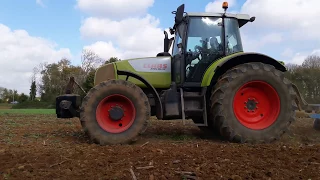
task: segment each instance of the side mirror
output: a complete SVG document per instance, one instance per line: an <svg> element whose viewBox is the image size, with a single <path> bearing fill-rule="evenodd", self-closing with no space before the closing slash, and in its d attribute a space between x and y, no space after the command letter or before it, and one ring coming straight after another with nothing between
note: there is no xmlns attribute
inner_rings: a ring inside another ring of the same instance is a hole
<svg viewBox="0 0 320 180"><path fill-rule="evenodd" d="M164 41L164 52L168 52L169 50L169 43L168 34L165 30L164 32L165 36Z"/></svg>
<svg viewBox="0 0 320 180"><path fill-rule="evenodd" d="M181 22L183 18L184 11L185 5L183 4L181 5L177 8L176 14L175 12L176 16L175 17L175 24L177 24L181 23Z"/></svg>

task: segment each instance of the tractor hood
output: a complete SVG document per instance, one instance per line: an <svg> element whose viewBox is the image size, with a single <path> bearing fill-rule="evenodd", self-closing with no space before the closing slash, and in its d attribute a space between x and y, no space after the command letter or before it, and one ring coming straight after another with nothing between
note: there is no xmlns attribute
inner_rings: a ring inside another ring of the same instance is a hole
<svg viewBox="0 0 320 180"><path fill-rule="evenodd" d="M157 79L163 81L167 81L167 78L170 83L171 63L171 56L162 56L160 57L153 57L139 58L124 60L119 61L107 64L104 65L98 68L96 72L94 81L94 85L96 85L104 81L106 81L112 79L123 79L117 76L117 70L129 71L139 75L143 77L147 80L151 82L152 82ZM160 82L155 82L154 84L160 83L161 84Z"/></svg>
<svg viewBox="0 0 320 180"><path fill-rule="evenodd" d="M163 56L161 57L154 57L140 58L125 60L115 62L115 67L116 65L117 70L121 70L128 71L136 73L153 72L151 73L157 72L161 72L166 73L171 72L171 57L169 56Z"/></svg>

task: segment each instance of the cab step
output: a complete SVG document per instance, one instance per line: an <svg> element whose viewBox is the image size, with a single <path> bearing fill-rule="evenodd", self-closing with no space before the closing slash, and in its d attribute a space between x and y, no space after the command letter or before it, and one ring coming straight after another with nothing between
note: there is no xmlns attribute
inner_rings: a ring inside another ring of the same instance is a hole
<svg viewBox="0 0 320 180"><path fill-rule="evenodd" d="M197 126L208 126L207 120L206 103L206 88L203 88L201 92L198 93L200 94L196 94L193 92L184 92L182 88L180 88L181 103L182 113L182 117L183 125L186 125L185 120L186 116L191 117L189 116L198 117L202 117L202 118L204 122L203 124L199 123L193 125ZM202 107L196 108L185 108L185 102L192 100L198 100L200 103Z"/></svg>

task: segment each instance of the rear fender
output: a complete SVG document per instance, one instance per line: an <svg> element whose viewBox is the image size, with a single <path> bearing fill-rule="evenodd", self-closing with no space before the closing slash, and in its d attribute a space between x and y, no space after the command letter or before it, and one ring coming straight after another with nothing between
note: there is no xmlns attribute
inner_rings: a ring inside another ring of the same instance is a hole
<svg viewBox="0 0 320 180"><path fill-rule="evenodd" d="M210 86L215 84L219 77L223 74L228 70L236 66L244 63L255 62L261 62L263 63L272 65L277 69L283 72L287 71L286 70L285 66L278 61L268 56L263 54L255 53L247 52L249 53L240 52L225 57L218 60L212 63L206 71L203 77L201 84L202 87Z"/></svg>

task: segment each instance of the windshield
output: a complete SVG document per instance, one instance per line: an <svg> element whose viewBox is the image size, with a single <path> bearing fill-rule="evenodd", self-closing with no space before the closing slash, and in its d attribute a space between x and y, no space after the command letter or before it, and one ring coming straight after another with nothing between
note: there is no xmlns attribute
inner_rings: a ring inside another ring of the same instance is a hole
<svg viewBox="0 0 320 180"><path fill-rule="evenodd" d="M222 38L223 34L222 27L222 18L216 17L190 17L190 24L188 28L188 38L187 43L186 50L197 51L202 50L202 56L203 53L210 54L221 54L221 51L223 51L223 47ZM235 53L243 50L239 29L239 27L237 19L231 18L225 18L225 32L226 48L227 54Z"/></svg>
<svg viewBox="0 0 320 180"><path fill-rule="evenodd" d="M186 48L188 52L189 50L194 51L199 50L200 47L203 50L207 50L213 48L220 48L217 46L221 45L222 28L221 23L222 23L222 19L220 18L208 17L191 17L189 23L190 23L188 29L188 39Z"/></svg>
<svg viewBox="0 0 320 180"><path fill-rule="evenodd" d="M225 18L225 40L226 44L224 46L223 39L223 35L222 17L190 17L189 22L187 37L186 48L187 51L196 54L189 59L186 59L186 81L195 82L200 82L203 74L213 61L224 57L224 48L225 46L227 55L241 51L242 51L242 47L239 30L239 27L237 19Z"/></svg>
<svg viewBox="0 0 320 180"><path fill-rule="evenodd" d="M194 54L191 59L186 59L186 81L193 82L200 82L203 74L207 67L215 60L220 58L224 56L222 38L223 34L222 27L222 18L216 17L190 17L188 29L187 38L186 50Z"/></svg>
<svg viewBox="0 0 320 180"><path fill-rule="evenodd" d="M226 30L225 28L226 38L226 47L227 55L243 51L243 48L241 40L240 32L239 27L238 20L233 18L225 18L225 24Z"/></svg>

